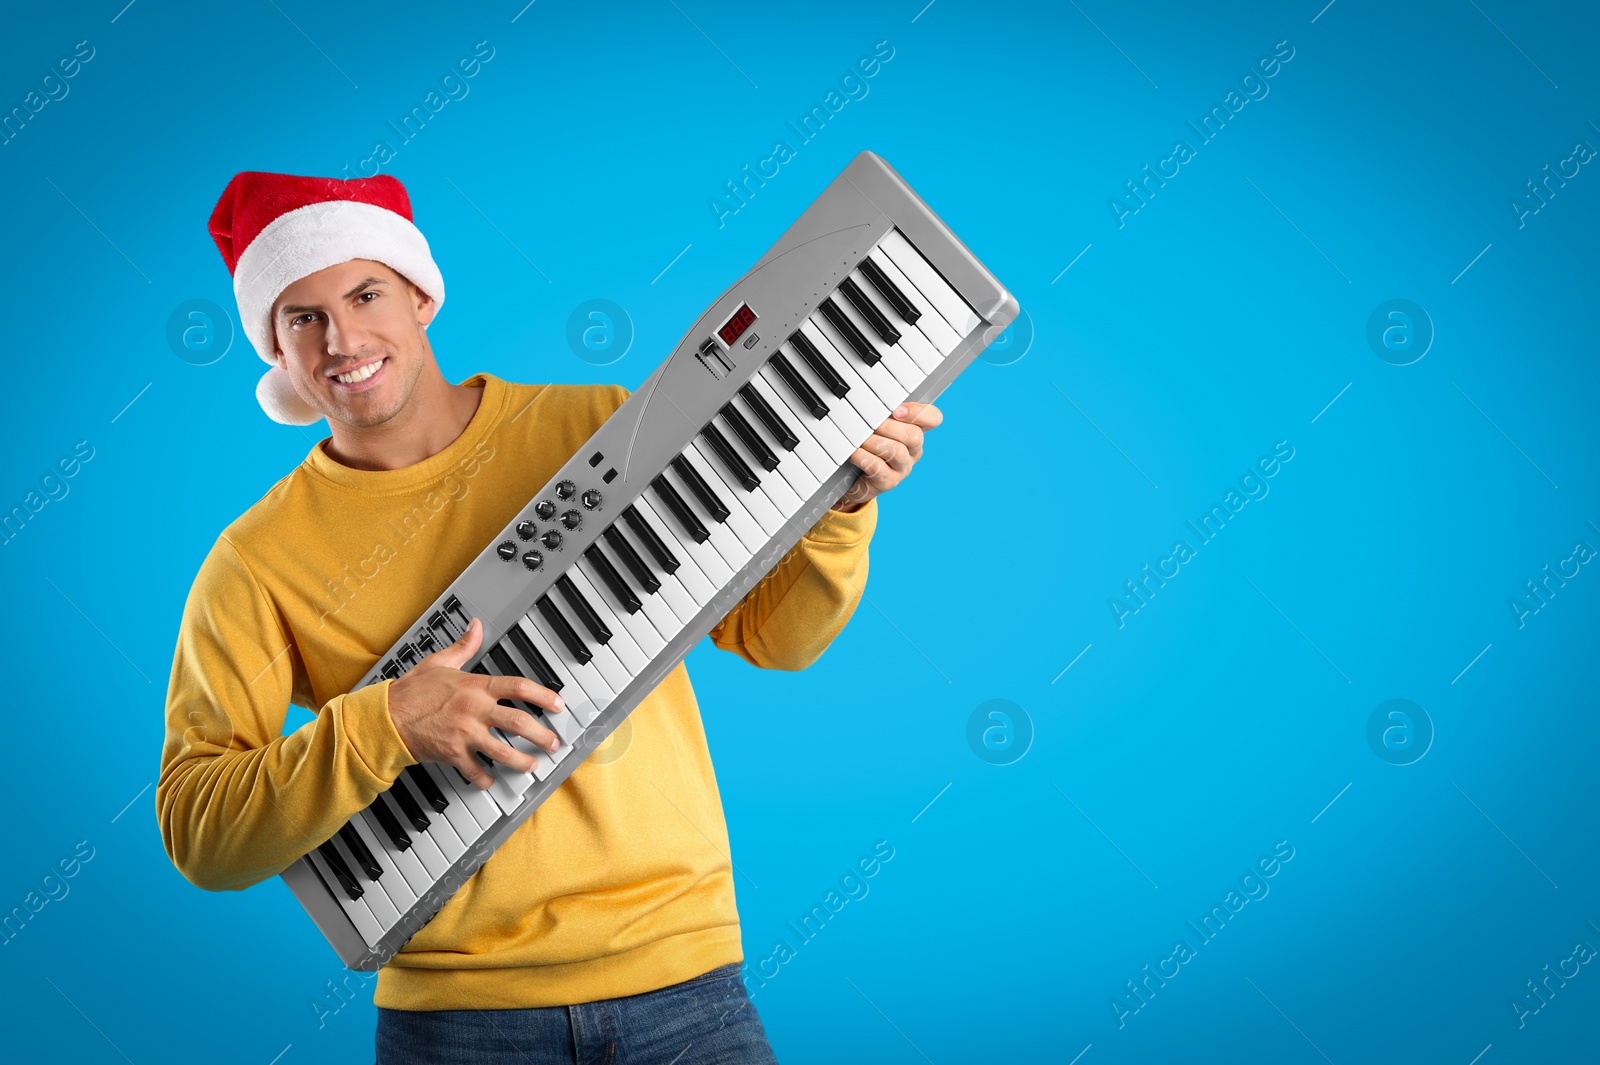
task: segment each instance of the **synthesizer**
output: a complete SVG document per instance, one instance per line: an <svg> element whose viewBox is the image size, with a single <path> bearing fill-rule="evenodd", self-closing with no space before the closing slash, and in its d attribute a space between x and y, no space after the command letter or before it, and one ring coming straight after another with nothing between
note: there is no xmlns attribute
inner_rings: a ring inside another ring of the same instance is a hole
<svg viewBox="0 0 1600 1065"><path fill-rule="evenodd" d="M862 151L745 275L709 306L666 359L441 593L357 687L400 677L427 655L457 640L473 616L483 621L483 645L466 668L481 674L524 676L561 694L568 712L547 715L531 704L515 703L561 737L553 755L514 735L496 734L537 761L527 774L483 759L494 781L487 791L468 784L455 767L427 762L407 767L388 791L280 875L349 969L376 971L425 925L493 853L842 496L860 472L848 459L902 401L930 402L1016 317L1018 303L881 157Z"/></svg>

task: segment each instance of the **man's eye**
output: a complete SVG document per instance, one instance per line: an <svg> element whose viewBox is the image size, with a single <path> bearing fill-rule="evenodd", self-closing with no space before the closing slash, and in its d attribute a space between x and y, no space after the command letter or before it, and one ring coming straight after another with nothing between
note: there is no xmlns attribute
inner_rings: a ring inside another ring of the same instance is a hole
<svg viewBox="0 0 1600 1065"><path fill-rule="evenodd" d="M358 300L361 300L368 296L376 297L379 294L375 291L368 291L360 294L359 293Z"/></svg>
<svg viewBox="0 0 1600 1065"><path fill-rule="evenodd" d="M315 316L309 313L298 316L292 320L291 325L298 325L305 319L313 317Z"/></svg>

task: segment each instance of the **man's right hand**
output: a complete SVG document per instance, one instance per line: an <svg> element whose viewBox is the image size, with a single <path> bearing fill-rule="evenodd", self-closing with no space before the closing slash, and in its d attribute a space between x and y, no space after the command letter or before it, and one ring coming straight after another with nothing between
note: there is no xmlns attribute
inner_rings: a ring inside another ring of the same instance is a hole
<svg viewBox="0 0 1600 1065"><path fill-rule="evenodd" d="M490 731L491 726L524 738L549 752L558 748L559 738L522 709L498 705L500 699L517 699L548 711L563 712L566 706L558 694L525 678L483 675L461 671L460 666L475 654L482 640L482 623L474 617L460 640L426 657L392 684L388 694L389 709L397 731L417 761L453 764L475 786L487 790L493 781L474 754L480 751L495 762L526 773L534 767L535 759L503 742Z"/></svg>

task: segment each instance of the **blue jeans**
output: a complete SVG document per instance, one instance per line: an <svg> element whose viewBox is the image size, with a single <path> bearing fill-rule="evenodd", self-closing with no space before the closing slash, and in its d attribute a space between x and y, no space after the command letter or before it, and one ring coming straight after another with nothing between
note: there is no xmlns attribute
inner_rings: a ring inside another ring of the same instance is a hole
<svg viewBox="0 0 1600 1065"><path fill-rule="evenodd" d="M379 1008L376 1035L377 1065L625 1065L777 1065L758 1016L745 991L737 962L717 968L691 980L647 993L577 1005L521 1009L413 1011Z"/></svg>

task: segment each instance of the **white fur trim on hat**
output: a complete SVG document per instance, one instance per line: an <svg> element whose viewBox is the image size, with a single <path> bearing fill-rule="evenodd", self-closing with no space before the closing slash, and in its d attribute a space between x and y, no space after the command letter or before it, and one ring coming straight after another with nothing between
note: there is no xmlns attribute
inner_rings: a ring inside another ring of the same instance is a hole
<svg viewBox="0 0 1600 1065"><path fill-rule="evenodd" d="M284 369L274 366L259 379L256 389L257 400L269 417L277 423L289 425L309 425L321 419L324 415L303 401L293 387L292 380Z"/></svg>
<svg viewBox="0 0 1600 1065"><path fill-rule="evenodd" d="M446 297L443 280L425 238L413 223L393 211L360 201L334 200L309 205L284 213L262 229L239 257L234 274L234 288L243 328L262 359L274 366L274 331L270 316L273 305L287 286L320 270L357 258L383 262L434 299L435 313ZM279 380L270 371L258 386L257 393L266 409L266 396L294 395L285 371ZM304 411L312 410L296 397L296 405ZM289 424L310 424L306 421L285 421ZM280 403L280 414L289 408Z"/></svg>

